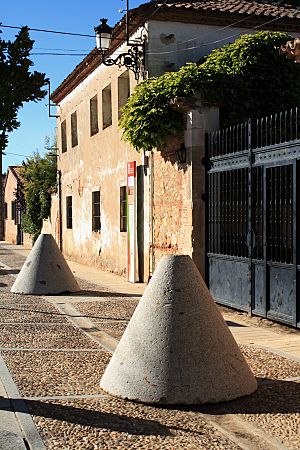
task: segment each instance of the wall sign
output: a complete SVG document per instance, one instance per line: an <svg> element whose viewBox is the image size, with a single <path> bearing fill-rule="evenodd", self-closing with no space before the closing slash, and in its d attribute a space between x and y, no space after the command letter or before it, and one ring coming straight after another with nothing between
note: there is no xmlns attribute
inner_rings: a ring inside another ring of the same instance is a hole
<svg viewBox="0 0 300 450"><path fill-rule="evenodd" d="M137 216L136 203L137 195L136 160L131 162L127 163L127 275L128 281L133 282L138 282L137 256Z"/></svg>

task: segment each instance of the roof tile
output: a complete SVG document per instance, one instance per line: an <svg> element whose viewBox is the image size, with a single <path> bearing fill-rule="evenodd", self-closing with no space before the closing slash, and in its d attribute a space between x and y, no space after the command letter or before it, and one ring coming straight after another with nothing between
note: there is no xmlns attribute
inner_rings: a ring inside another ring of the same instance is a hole
<svg viewBox="0 0 300 450"><path fill-rule="evenodd" d="M287 0L283 3L279 4L273 0L258 0L254 1L248 0L227 0L226 2L223 0L213 0L191 1L190 2L169 0L165 5L160 1L156 1L157 6L161 8L170 8L175 7L181 9L192 9L198 10L228 12L234 13L237 12L241 14L249 13L253 13L255 9L257 15L270 16L287 16L291 18L299 18L300 6L295 6L296 2L292 2Z"/></svg>

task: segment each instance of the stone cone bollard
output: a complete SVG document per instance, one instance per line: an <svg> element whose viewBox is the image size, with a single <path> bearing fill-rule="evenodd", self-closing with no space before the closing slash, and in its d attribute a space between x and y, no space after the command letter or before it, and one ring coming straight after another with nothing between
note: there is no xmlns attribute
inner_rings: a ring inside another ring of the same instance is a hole
<svg viewBox="0 0 300 450"><path fill-rule="evenodd" d="M44 295L53 295L65 292L78 292L80 288L53 237L51 234L41 234L36 241L13 285L10 292L21 294Z"/></svg>
<svg viewBox="0 0 300 450"><path fill-rule="evenodd" d="M169 405L176 404L197 404L226 401L253 393L257 388L257 383L229 329L217 307L200 274L190 257L183 255L173 255L162 258L119 343L104 373L100 383L101 388L112 395L131 400Z"/></svg>

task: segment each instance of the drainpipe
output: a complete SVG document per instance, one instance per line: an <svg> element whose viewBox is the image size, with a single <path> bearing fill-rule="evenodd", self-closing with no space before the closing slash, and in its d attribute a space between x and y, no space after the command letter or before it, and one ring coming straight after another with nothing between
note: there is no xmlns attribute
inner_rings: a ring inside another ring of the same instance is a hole
<svg viewBox="0 0 300 450"><path fill-rule="evenodd" d="M59 230L59 247L62 252L63 247L62 230L62 210L61 191L61 170L57 170L57 174L58 192L58 210Z"/></svg>
<svg viewBox="0 0 300 450"><path fill-rule="evenodd" d="M149 226L150 230L149 249L149 275L148 282L151 278L155 269L155 265L154 234L154 155L152 150L150 155L149 170L149 207L150 205L149 212Z"/></svg>

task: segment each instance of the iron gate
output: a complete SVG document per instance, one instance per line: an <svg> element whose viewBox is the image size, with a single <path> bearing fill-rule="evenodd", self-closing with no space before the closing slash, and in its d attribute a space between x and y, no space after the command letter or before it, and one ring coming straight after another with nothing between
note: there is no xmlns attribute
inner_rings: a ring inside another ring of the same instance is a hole
<svg viewBox="0 0 300 450"><path fill-rule="evenodd" d="M249 120L244 123L211 133L207 135L207 189L208 197L207 220L207 279L210 290L217 302L229 306L291 325L300 327L300 304L299 299L300 277L300 258L299 253L300 231L299 211L300 191L300 143L298 110L296 109L254 121Z"/></svg>

